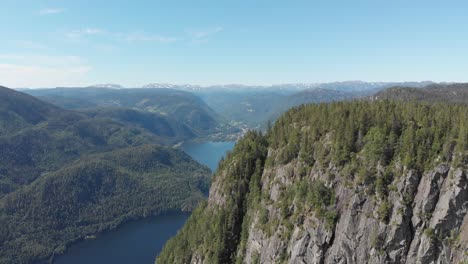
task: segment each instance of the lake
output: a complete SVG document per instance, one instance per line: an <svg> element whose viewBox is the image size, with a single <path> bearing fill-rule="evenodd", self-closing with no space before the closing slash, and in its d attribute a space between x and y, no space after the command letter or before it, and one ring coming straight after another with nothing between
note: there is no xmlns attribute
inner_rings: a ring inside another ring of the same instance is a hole
<svg viewBox="0 0 468 264"><path fill-rule="evenodd" d="M145 219L129 222L114 230L98 235L96 239L86 240L72 245L63 255L56 257L54 263L59 264L78 264L85 263L90 264L111 263L116 264L139 263L153 263L157 255L161 250L168 239L175 235L189 217L190 213L169 213L167 214ZM193 158L199 162L209 167L212 171L216 170L219 160L224 156L227 151L231 150L236 142L202 142L198 143L185 143L180 147Z"/></svg>
<svg viewBox="0 0 468 264"><path fill-rule="evenodd" d="M167 240L176 234L186 221L190 214L188 213L172 213L159 216L127 223L116 229L100 235L95 239L86 240L78 243L70 247L64 255L57 257L54 263L60 264L105 263L154 263L155 257L161 250Z"/></svg>
<svg viewBox="0 0 468 264"><path fill-rule="evenodd" d="M218 165L219 160L224 156L226 152L232 150L236 142L215 142L209 141L207 142L203 142L199 143L193 142L184 143L181 148L194 159L200 163L205 165L209 167L214 173Z"/></svg>

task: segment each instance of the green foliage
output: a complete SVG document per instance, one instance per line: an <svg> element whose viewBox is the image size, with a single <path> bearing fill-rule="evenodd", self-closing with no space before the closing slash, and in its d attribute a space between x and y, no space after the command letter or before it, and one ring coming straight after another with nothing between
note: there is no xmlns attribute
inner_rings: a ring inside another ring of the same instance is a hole
<svg viewBox="0 0 468 264"><path fill-rule="evenodd" d="M363 93L355 92L336 91L336 87L330 87L330 89L308 89L298 92L292 90L289 92L280 92L276 89L267 89L251 87L245 89L241 86L234 89L203 89L194 92L202 98L212 108L218 113L230 120L234 122L240 122L252 128L258 129L267 126L268 120L275 120L283 113L292 107L307 103L329 102L333 101L344 100L361 97Z"/></svg>
<svg viewBox="0 0 468 264"><path fill-rule="evenodd" d="M460 104L443 104L407 103L392 101L357 101L300 106L285 113L261 140L261 144L253 144L251 134L239 142L237 148L245 151L235 151L225 159L215 177L216 201L220 192L224 194L226 202L219 207L212 201L201 213L200 219L194 219L164 249L156 263L190 263L194 255L203 257L206 263L243 263L248 232L253 227L264 231L265 236L275 234L285 241L289 238L292 228L300 226L301 219L312 213L330 229L334 228L338 217L334 189L325 183L337 176L346 182L346 188L354 188L354 191L372 195L378 205L377 214L380 221L388 223L394 206L386 199L390 193L396 191L393 179L404 172L423 173L427 169L444 162L466 166L467 150L467 133L468 107ZM270 180L276 176L272 174L279 168L285 170L284 179ZM270 200L272 184L278 187L278 201ZM379 251L384 238L376 235L372 242ZM322 174L318 180L310 180L310 170ZM404 193L403 202L409 205L413 198L409 193ZM259 163L253 154L255 149L262 149ZM268 164L267 169L257 165L258 172L251 167L256 163ZM193 232L196 228L195 222L204 233ZM243 216L227 222L231 215ZM177 257L179 253L188 257L184 260ZM251 226L258 216L258 226ZM262 186L262 181L268 182L270 186ZM281 255L281 260L287 259L287 255ZM229 253L229 258L219 253ZM266 147L270 156L266 157Z"/></svg>
<svg viewBox="0 0 468 264"><path fill-rule="evenodd" d="M269 136L269 141L273 147L281 150L278 159L283 164L297 158L312 165L319 161L319 165L325 168L331 163L340 167L353 163L353 168L359 168L357 175L361 182L367 184L373 183L375 179L369 178L370 171L365 169L376 168L378 164L385 166L401 161L408 169L415 169L421 171L433 165L436 160L450 162L455 159L460 166L467 158L466 148L467 128L468 112L466 106L442 104L432 105L421 103L404 103L393 101L384 101L372 102L360 101L358 102L306 105L292 109L283 115L275 124Z"/></svg>
<svg viewBox="0 0 468 264"><path fill-rule="evenodd" d="M254 252L252 258L252 264L260 264L260 255L256 252Z"/></svg>
<svg viewBox="0 0 468 264"><path fill-rule="evenodd" d="M149 216L172 210L191 210L200 202L208 191L210 170L194 161L182 151L154 144L171 143L171 131L175 133L173 138L178 138L179 130L171 130L171 126L154 116L128 111L110 111L116 115L97 113L80 113L63 110L16 91L0 87L0 245L0 263L28 263L45 262L53 255L63 253L68 245L86 236L114 228L126 221ZM153 121L160 124L150 126ZM136 117L135 123L129 122ZM135 126L139 121L142 126Z"/></svg>
<svg viewBox="0 0 468 264"><path fill-rule="evenodd" d="M433 228L426 228L424 231L424 235L431 240L434 240L435 238L435 232Z"/></svg>
<svg viewBox="0 0 468 264"><path fill-rule="evenodd" d="M415 101L419 101L435 103L445 102L446 103L455 103L468 104L468 85L465 83L457 83L455 84L436 84L430 85L422 89L405 87L396 87L387 89L378 93L373 97L380 99L389 99L414 102Z"/></svg>
<svg viewBox="0 0 468 264"><path fill-rule="evenodd" d="M264 225L268 222L269 218L269 212L266 208L262 208L260 209L259 218L259 223L260 225Z"/></svg>
<svg viewBox="0 0 468 264"><path fill-rule="evenodd" d="M203 191L207 190L209 178L209 170L199 165L182 152L152 145L145 145L140 147L130 148L84 157L61 169L40 178L29 185L5 196L2 200L0 239L4 245L0 250L0 257L28 262L45 259L53 253L60 253L66 245L81 238L109 229L129 220L153 215L170 210L192 210L203 198Z"/></svg>
<svg viewBox="0 0 468 264"><path fill-rule="evenodd" d="M148 112L174 123L179 123L178 126L184 127L196 136L205 136L211 133L220 132L221 118L198 97L188 92L181 91L170 89L117 89L95 88L58 88L54 89L39 89L26 91L34 96L38 96L43 100L53 103L60 107L75 110L91 107L114 107L134 109L147 112L145 119L149 117ZM127 118L122 113L118 113L119 118ZM134 120L138 122L145 120Z"/></svg>
<svg viewBox="0 0 468 264"><path fill-rule="evenodd" d="M388 223L390 215L390 213L392 208L392 204L386 199L384 199L384 200L379 206L377 210L377 215L378 213L379 220L385 223Z"/></svg>
<svg viewBox="0 0 468 264"><path fill-rule="evenodd" d="M260 198L261 183L260 179L267 152L267 144L266 139L262 134L255 132L248 132L236 145L232 152L221 162L217 172L214 177L213 184L222 181L222 189L216 195L228 194L220 197L224 202L223 207L202 205L192 215L176 237L170 240L166 245L163 251L156 261L158 263L189 263L192 256L196 254L203 258L206 263L231 263L235 261L237 249L243 234L243 225L248 205L255 204ZM262 212L264 221L268 221L268 212L265 208Z"/></svg>

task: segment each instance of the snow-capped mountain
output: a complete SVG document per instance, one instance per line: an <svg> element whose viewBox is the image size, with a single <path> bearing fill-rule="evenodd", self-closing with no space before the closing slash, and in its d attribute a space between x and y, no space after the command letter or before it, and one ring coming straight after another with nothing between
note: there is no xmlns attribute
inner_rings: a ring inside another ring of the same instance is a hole
<svg viewBox="0 0 468 264"><path fill-rule="evenodd" d="M86 87L89 88L107 88L116 89L120 89L125 88L121 85L117 84L108 83L106 84L97 84Z"/></svg>
<svg viewBox="0 0 468 264"><path fill-rule="evenodd" d="M416 82L375 82L353 81L344 81L340 82L316 83L292 83L269 85L255 85L233 84L224 84L204 86L185 84L154 83L153 83L142 86L142 88L165 88L189 91L228 90L236 91L247 90L270 89L288 91L298 91L312 89L322 89L342 91L353 92L359 92L373 90L377 90L395 86L423 87L434 83L430 81Z"/></svg>
<svg viewBox="0 0 468 264"><path fill-rule="evenodd" d="M160 83L151 83L140 87L143 88L159 88L178 89L200 89L201 87L202 86L187 84L178 84Z"/></svg>

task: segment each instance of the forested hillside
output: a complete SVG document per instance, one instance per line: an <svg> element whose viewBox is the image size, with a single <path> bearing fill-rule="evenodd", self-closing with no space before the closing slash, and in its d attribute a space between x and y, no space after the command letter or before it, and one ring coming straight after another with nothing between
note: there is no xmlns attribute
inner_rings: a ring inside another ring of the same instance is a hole
<svg viewBox="0 0 468 264"><path fill-rule="evenodd" d="M153 113L176 120L191 130L191 132L198 136L204 136L225 131L228 127L223 122L222 118L219 116L199 98L188 92L169 89L121 89L99 88L57 88L53 89L45 89L25 90L25 92L61 107L76 110L80 109L109 107L116 108L125 108Z"/></svg>
<svg viewBox="0 0 468 264"><path fill-rule="evenodd" d="M433 84L421 89L408 87L396 87L389 89L384 90L378 93L374 96L371 97L374 99L391 99L407 101L422 101L435 103L436 102L444 102L459 103L468 104L468 84L464 83L457 83L455 84Z"/></svg>
<svg viewBox="0 0 468 264"><path fill-rule="evenodd" d="M36 124L47 119L48 118L55 115L60 115L60 109L50 104L45 103L33 97L22 94L10 89L0 86L0 136L2 136Z"/></svg>
<svg viewBox="0 0 468 264"><path fill-rule="evenodd" d="M194 161L182 151L161 145L172 141L173 136L181 135L182 128L152 114L126 110L117 110L80 113L61 109L38 100L31 96L5 88L0 88L0 125L0 246L0 263L39 263L49 261L52 255L62 253L69 244L102 231L113 228L126 221L153 215L170 210L192 210L208 190L210 170Z"/></svg>
<svg viewBox="0 0 468 264"><path fill-rule="evenodd" d="M383 100L371 102L363 101L299 106L285 113L265 135L252 132L239 141L234 150L222 163L214 177L208 201L197 208L179 234L168 242L156 263L461 263L468 260L468 178L468 107L463 105L410 103Z"/></svg>
<svg viewBox="0 0 468 264"><path fill-rule="evenodd" d="M263 128L267 125L268 121L274 121L283 113L292 107L307 103L313 103L339 101L357 98L373 94L373 91L344 91L315 88L299 90L290 88L283 90L279 87L269 89L265 88L261 89L255 88L248 89L246 88L238 90L234 89L202 90L194 92L205 100L207 104L213 108L218 113L235 124L243 124L250 128L258 129Z"/></svg>
<svg viewBox="0 0 468 264"><path fill-rule="evenodd" d="M266 86L243 85L239 84L219 85L208 86L186 85L160 84L156 83L143 86L149 88L168 88L187 91L200 97L214 110L232 124L239 127L255 129L266 128L268 121L273 122L283 113L292 107L307 103L314 103L338 101L353 99L372 95L383 89L394 86L415 87L423 87L427 85L433 84L433 82L401 82L403 83L350 81L342 82L318 83L303 83L281 84Z"/></svg>
<svg viewBox="0 0 468 264"><path fill-rule="evenodd" d="M191 127L175 119L171 116L144 111L125 108L118 108L109 107L105 108L96 108L79 111L90 117L95 118L108 118L144 129L156 135L161 138L161 141L167 141L167 143L171 144L185 140L188 140L197 137L196 131L192 131Z"/></svg>

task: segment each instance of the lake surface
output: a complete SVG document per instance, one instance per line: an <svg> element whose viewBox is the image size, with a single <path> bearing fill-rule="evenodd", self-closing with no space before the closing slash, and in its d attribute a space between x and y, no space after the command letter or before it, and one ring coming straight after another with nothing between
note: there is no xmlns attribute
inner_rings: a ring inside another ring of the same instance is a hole
<svg viewBox="0 0 468 264"><path fill-rule="evenodd" d="M189 216L189 213L171 213L146 219L134 221L123 225L116 229L97 236L97 239L86 240L73 245L66 251L64 255L57 257L54 263L59 264L92 264L111 263L115 264L140 263L153 263L156 257L162 249L167 240L174 236L183 225ZM212 171L216 170L219 160L224 156L227 151L231 150L236 142L203 142L199 143L187 143L182 145L182 149L196 160L201 163L209 167Z"/></svg>
<svg viewBox="0 0 468 264"><path fill-rule="evenodd" d="M125 224L115 230L110 231L100 235L95 239L86 240L78 243L70 247L64 255L57 257L54 263L61 264L86 264L111 263L115 264L140 263L153 263L157 255L162 249L167 240L174 236L183 225L190 215L189 213L171 213L169 214L136 221Z"/></svg>
<svg viewBox="0 0 468 264"><path fill-rule="evenodd" d="M191 142L185 143L181 146L183 150L198 162L207 166L214 172L218 165L219 160L224 156L226 152L232 150L236 142L226 141L228 142L215 142L210 141L206 142L197 143Z"/></svg>

